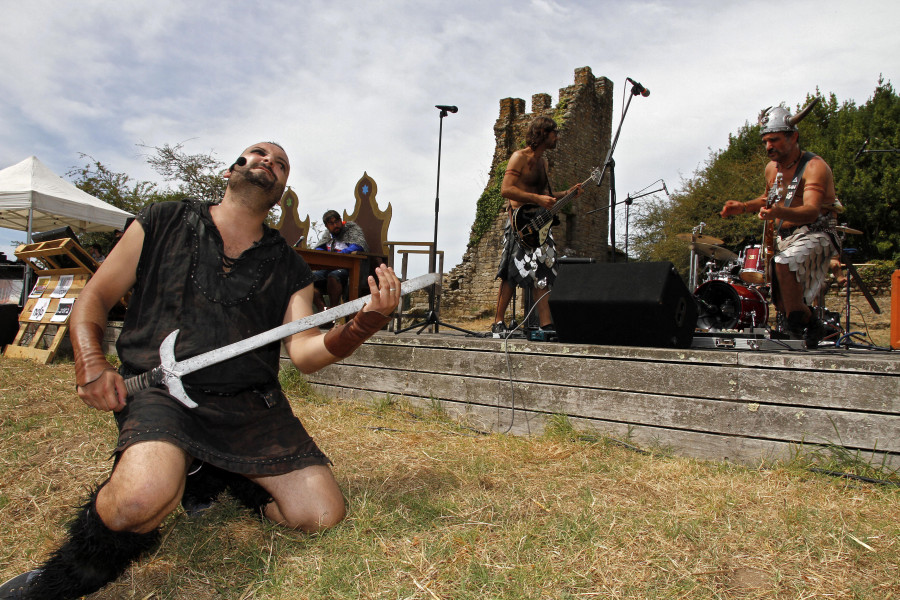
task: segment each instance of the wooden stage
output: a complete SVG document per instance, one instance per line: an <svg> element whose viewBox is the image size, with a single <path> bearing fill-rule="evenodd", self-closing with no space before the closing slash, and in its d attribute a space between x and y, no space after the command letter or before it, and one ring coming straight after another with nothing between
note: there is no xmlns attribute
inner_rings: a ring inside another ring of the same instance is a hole
<svg viewBox="0 0 900 600"><path fill-rule="evenodd" d="M605 434L640 447L661 449L685 456L750 464L793 457L801 445L839 445L859 453L860 458L900 468L900 353L884 351L835 349L799 350L670 349L532 342L521 339L501 340L442 332L438 334L380 332L347 359L308 377L320 392L333 396L375 401L389 396L426 409L438 409L481 431L539 434L550 416L564 414L578 431Z"/></svg>

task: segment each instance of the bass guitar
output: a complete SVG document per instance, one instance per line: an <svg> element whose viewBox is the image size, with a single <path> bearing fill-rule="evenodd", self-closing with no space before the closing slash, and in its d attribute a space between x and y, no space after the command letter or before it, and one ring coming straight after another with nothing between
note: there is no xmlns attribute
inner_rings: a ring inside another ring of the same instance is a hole
<svg viewBox="0 0 900 600"><path fill-rule="evenodd" d="M762 268L762 272L757 274L755 279L752 277L746 277L742 272L742 278L750 283L765 285L771 285L772 281L771 264L772 259L775 253L775 238L776 236L774 220L766 220L763 227L762 240L760 251L760 261ZM784 193L783 184L783 176L781 172L778 172L766 200L766 208L770 209L779 201L783 200Z"/></svg>
<svg viewBox="0 0 900 600"><path fill-rule="evenodd" d="M577 187L561 198L549 209L533 204L525 204L514 210L511 217L511 223L514 233L520 245L531 250L535 249L543 245L553 226L559 223L557 214L579 194L579 188ZM598 167L592 171L590 177L580 184L580 188L592 181L599 185L603 171Z"/></svg>

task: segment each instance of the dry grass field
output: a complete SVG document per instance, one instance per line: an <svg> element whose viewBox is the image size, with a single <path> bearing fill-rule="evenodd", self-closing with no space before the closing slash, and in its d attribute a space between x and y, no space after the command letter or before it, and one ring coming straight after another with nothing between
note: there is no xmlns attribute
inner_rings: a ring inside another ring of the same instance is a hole
<svg viewBox="0 0 900 600"><path fill-rule="evenodd" d="M335 472L348 500L348 519L324 535L307 536L264 523L227 498L199 516L189 517L179 508L164 523L161 547L91 599L423 599L633 598L638 599L836 598L880 600L900 597L900 488L895 474L882 474L890 483L870 483L811 472L802 457L789 464L751 468L677 458L655 450L637 452L612 440L580 437L561 417L542 438L485 435L458 426L440 415L412 411L383 396L365 404L319 397L289 372L285 379L294 408L335 464ZM83 407L72 392L74 369L69 362L45 366L0 357L0 579L34 567L58 541L71 510L107 475L115 433L112 417Z"/></svg>

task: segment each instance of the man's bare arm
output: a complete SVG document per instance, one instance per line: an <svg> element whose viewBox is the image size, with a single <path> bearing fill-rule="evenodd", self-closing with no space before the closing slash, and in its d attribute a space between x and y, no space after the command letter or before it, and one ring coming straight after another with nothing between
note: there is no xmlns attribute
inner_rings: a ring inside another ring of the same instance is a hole
<svg viewBox="0 0 900 600"><path fill-rule="evenodd" d="M380 329L385 318L389 319L399 303L400 297L400 282L393 270L384 264L376 268L377 280L370 275L368 281L372 297L354 319L360 319L355 329L364 328L371 320ZM326 340L327 333L323 334L317 329L311 329L293 335L285 340L285 347L292 362L302 373L311 373L344 357L332 353L329 348L335 349L334 342ZM313 285L309 285L295 293L292 297L284 317L284 324L312 314ZM337 345L346 346L342 341Z"/></svg>
<svg viewBox="0 0 900 600"><path fill-rule="evenodd" d="M79 397L87 404L99 410L122 410L126 394L123 380L106 360L101 346L110 309L134 286L138 262L143 244L144 234L142 226L134 221L79 295L70 318L70 337L75 355L76 371L76 384Z"/></svg>

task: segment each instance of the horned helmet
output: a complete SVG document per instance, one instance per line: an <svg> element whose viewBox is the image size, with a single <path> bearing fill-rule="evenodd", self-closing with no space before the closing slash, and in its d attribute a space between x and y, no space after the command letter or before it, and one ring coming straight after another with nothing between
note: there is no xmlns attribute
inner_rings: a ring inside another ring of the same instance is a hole
<svg viewBox="0 0 900 600"><path fill-rule="evenodd" d="M798 131L797 125L812 109L819 100L819 97L814 97L811 102L794 116L792 116L788 109L781 105L774 107L769 107L761 111L758 118L758 124L761 126L760 135L778 132L788 132L790 133Z"/></svg>

